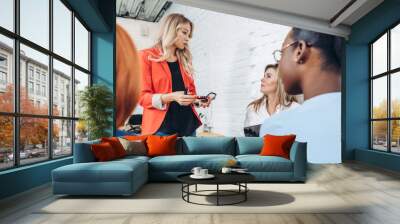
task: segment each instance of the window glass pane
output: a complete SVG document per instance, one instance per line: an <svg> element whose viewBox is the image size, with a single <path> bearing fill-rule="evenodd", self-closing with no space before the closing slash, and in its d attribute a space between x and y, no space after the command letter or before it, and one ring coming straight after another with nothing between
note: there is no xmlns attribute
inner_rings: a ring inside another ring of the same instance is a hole
<svg viewBox="0 0 400 224"><path fill-rule="evenodd" d="M13 5L13 0L1 0L0 3L0 26L7 29L11 31L14 31L13 26L14 8Z"/></svg>
<svg viewBox="0 0 400 224"><path fill-rule="evenodd" d="M2 35L0 35L0 112L14 112L14 88L13 57L13 40Z"/></svg>
<svg viewBox="0 0 400 224"><path fill-rule="evenodd" d="M400 72L398 72L394 74L391 74L391 116L394 117L400 118L400 76Z"/></svg>
<svg viewBox="0 0 400 224"><path fill-rule="evenodd" d="M75 63L86 69L89 69L89 62L88 58L89 56L89 34L85 27L83 26L77 18L75 18Z"/></svg>
<svg viewBox="0 0 400 224"><path fill-rule="evenodd" d="M20 0L20 32L22 36L31 41L43 47L48 48L49 42L49 0L34 0L36 1L28 0Z"/></svg>
<svg viewBox="0 0 400 224"><path fill-rule="evenodd" d="M372 133L373 145L373 149L385 151L387 151L387 121L373 121L372 124Z"/></svg>
<svg viewBox="0 0 400 224"><path fill-rule="evenodd" d="M83 142L88 141L88 131L86 122L83 120L77 120L79 121L75 121L75 143L79 142Z"/></svg>
<svg viewBox="0 0 400 224"><path fill-rule="evenodd" d="M373 75L376 75L387 71L387 34L385 34L374 43L373 42L372 49L373 47L372 55L372 59Z"/></svg>
<svg viewBox="0 0 400 224"><path fill-rule="evenodd" d="M52 91L53 97L53 115L67 117L72 117L72 83L71 66L65 64L55 59L53 61L53 93Z"/></svg>
<svg viewBox="0 0 400 224"><path fill-rule="evenodd" d="M0 116L0 166L0 170L3 169L7 168L12 167L14 163L13 144L13 118L9 116Z"/></svg>
<svg viewBox="0 0 400 224"><path fill-rule="evenodd" d="M54 16L53 25L53 51L71 61L71 51L72 45L71 41L72 35L72 23L71 25L72 12L59 0L53 0L53 18Z"/></svg>
<svg viewBox="0 0 400 224"><path fill-rule="evenodd" d="M59 157L72 154L72 121L70 120L53 120L53 136L52 134L53 142L53 157Z"/></svg>
<svg viewBox="0 0 400 224"><path fill-rule="evenodd" d="M20 70L20 80L21 84L20 93L20 107L21 113L29 114L33 114L48 115L48 106L49 102L48 91L48 65L49 57L46 55L26 46L21 43Z"/></svg>
<svg viewBox="0 0 400 224"><path fill-rule="evenodd" d="M391 30L391 69L394 69L400 67L400 24Z"/></svg>
<svg viewBox="0 0 400 224"><path fill-rule="evenodd" d="M89 75L80 71L81 70L75 69L75 117L79 117L81 113L81 109L79 105L80 103L80 92L84 90L89 84Z"/></svg>
<svg viewBox="0 0 400 224"><path fill-rule="evenodd" d="M372 118L387 118L387 78L386 76L375 79L374 78L372 85L373 91L372 95L373 99L373 114Z"/></svg>
<svg viewBox="0 0 400 224"><path fill-rule="evenodd" d="M391 122L391 143L391 152L393 152L400 153L400 120L394 120L392 121Z"/></svg>
<svg viewBox="0 0 400 224"><path fill-rule="evenodd" d="M48 119L40 118L21 117L20 120L20 164L25 164L37 162L43 160L49 159L48 146Z"/></svg>

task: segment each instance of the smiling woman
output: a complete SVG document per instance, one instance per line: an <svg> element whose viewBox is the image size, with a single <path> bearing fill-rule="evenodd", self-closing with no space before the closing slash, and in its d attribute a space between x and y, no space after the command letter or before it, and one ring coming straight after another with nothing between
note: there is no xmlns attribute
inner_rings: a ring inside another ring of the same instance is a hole
<svg viewBox="0 0 400 224"><path fill-rule="evenodd" d="M261 86L260 91L263 95L258 99L251 102L247 107L245 119L244 124L244 132L245 136L259 136L259 131L260 127L264 120L275 114L287 109L298 106L298 104L293 96L289 95L285 92L283 84L281 79L278 74L278 64L268 64L265 68L263 77L261 80Z"/></svg>

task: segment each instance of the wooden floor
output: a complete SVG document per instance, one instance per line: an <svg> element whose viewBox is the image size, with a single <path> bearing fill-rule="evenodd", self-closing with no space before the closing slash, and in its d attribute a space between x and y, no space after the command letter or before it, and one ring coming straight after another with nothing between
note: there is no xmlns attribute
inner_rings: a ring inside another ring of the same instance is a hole
<svg viewBox="0 0 400 224"><path fill-rule="evenodd" d="M37 214L32 211L54 200L49 185L43 186L28 192L0 201L0 223L25 223L29 224L72 223L79 223L127 224L131 223L144 224L155 224L159 223L166 224L184 224L188 223L211 224L227 223L231 224L244 223L248 224L259 223L302 223L306 224L319 223L359 223L400 224L400 174L391 172L357 163L348 163L333 165L314 165L310 167L308 183L317 183L350 203L354 201L361 202L368 205L360 213L352 214L150 214Z"/></svg>

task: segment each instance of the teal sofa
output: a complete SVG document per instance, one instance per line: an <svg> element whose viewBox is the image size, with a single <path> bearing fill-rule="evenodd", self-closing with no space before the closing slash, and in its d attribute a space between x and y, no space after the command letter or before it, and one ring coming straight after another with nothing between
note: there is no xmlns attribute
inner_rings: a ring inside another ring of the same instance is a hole
<svg viewBox="0 0 400 224"><path fill-rule="evenodd" d="M105 162L96 162L89 145L99 142L95 141L75 144L74 163L52 170L52 185L54 194L81 195L132 195L142 186L148 182L176 181L176 177L181 174L190 172L193 167L199 166L208 169L212 172L217 172L230 160L236 160L242 168L247 168L249 172L255 176L257 182L305 182L307 166L306 143L295 142L292 146L289 159L273 156L258 156L263 144L263 139L258 137L185 137L177 139L177 155L152 157L140 156L128 156L121 159Z"/></svg>

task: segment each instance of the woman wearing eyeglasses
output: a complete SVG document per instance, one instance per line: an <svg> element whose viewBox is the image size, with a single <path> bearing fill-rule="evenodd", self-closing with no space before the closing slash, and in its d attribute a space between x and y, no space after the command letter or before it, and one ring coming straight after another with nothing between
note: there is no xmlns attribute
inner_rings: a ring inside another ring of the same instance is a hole
<svg viewBox="0 0 400 224"><path fill-rule="evenodd" d="M287 35L282 45L281 50L274 51L274 57L279 63L279 70L286 92L293 95L303 94L305 102L302 105L292 110L283 112L275 116L262 124L260 132L261 136L267 134L283 135L290 134L296 134L296 141L302 141L307 142L307 157L309 162L314 163L337 163L341 162L341 88L341 70L343 38L301 29L293 28Z"/></svg>
<svg viewBox="0 0 400 224"><path fill-rule="evenodd" d="M298 104L293 96L287 95L284 89L282 81L278 74L278 64L268 64L265 68L263 77L261 80L260 92L263 94L259 99L255 100L249 104L247 108L246 115L244 123L244 132L245 136L259 136L260 127L264 120L270 117L275 114L279 113L290 108L298 106Z"/></svg>
<svg viewBox="0 0 400 224"><path fill-rule="evenodd" d="M193 23L181 14L169 14L163 23L158 41L154 47L141 51L142 63L142 88L139 100L140 105L143 107L142 130L142 134L154 134L162 136L176 134L179 136L194 136L196 129L202 124L193 104L197 101L196 89L193 77L192 56L188 47L188 43L193 34ZM200 102L200 106L204 107L208 107L211 101L211 98Z"/></svg>

